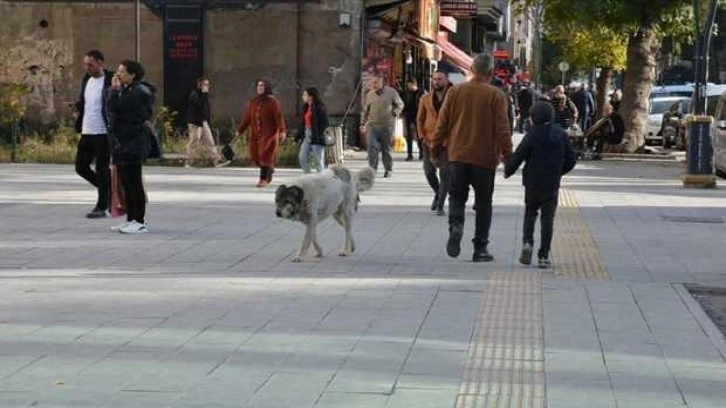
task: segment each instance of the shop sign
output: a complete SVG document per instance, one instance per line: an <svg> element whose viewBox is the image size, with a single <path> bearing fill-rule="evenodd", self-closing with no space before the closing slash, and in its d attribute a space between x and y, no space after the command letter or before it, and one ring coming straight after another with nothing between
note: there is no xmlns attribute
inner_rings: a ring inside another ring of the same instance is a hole
<svg viewBox="0 0 726 408"><path fill-rule="evenodd" d="M441 15L454 17L467 18L476 17L478 13L478 4L473 2L467 1L445 0L440 2L440 11Z"/></svg>
<svg viewBox="0 0 726 408"><path fill-rule="evenodd" d="M457 29L457 21L454 17L448 16L440 16L439 21L440 22L440 26L444 28L453 33L456 33Z"/></svg>
<svg viewBox="0 0 726 408"><path fill-rule="evenodd" d="M439 27L439 12L437 0L419 0L419 35L424 38L435 42Z"/></svg>

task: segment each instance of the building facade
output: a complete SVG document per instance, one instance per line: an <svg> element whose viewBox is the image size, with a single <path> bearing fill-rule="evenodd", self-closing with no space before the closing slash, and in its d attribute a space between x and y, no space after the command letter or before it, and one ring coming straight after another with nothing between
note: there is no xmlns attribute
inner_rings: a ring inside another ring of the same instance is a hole
<svg viewBox="0 0 726 408"><path fill-rule="evenodd" d="M415 78L424 89L428 89L431 72L441 66L463 79L469 72L472 54L505 50L506 58L528 58L528 52L507 42L522 41L521 28L515 38L510 35L507 1L500 0L141 0L139 19L139 59L147 70L147 79L159 88L157 99L180 115L178 124L183 125L188 95L199 76L207 76L212 82L212 109L217 121L231 121L238 117L253 93L256 78L270 79L287 118L294 122L301 112L300 94L305 87L313 85L319 88L330 113L335 116L359 117L360 102L372 73L386 73L390 84L401 90L407 78ZM31 91L28 101L30 116L48 122L70 114L65 103L77 99L83 71L82 57L89 49L100 49L105 55L108 68L114 69L120 61L136 57L136 9L133 0L77 0L71 1L1 0L0 13L8 17L0 28L0 82L25 83Z"/></svg>
<svg viewBox="0 0 726 408"><path fill-rule="evenodd" d="M341 115L348 105L358 82L360 63L362 0L282 0L143 0L140 15L140 60L147 70L147 78L159 88L158 100L179 113L182 123L188 94L194 88L196 78L203 75L209 77L213 85L212 106L215 118L237 118L246 103L254 95L254 81L258 78L270 78L287 117L294 118L300 111L300 94L306 86L317 85L332 115ZM135 2L128 0L85 1L23 1L3 0L0 4L0 14L8 16L0 31L0 72L0 82L26 83L32 92L28 99L30 114L47 122L59 116L70 115L64 103L76 99L83 74L82 58L89 49L99 49L105 54L107 66L112 70L121 61L135 56Z"/></svg>

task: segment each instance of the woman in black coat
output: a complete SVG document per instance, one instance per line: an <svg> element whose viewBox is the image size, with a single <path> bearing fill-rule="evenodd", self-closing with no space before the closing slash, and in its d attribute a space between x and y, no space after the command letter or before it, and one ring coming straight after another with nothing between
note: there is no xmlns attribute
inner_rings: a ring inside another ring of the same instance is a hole
<svg viewBox="0 0 726 408"><path fill-rule="evenodd" d="M297 140L301 145L299 156L300 165L304 173L310 173L310 159L312 154L317 171L322 172L324 168L325 131L329 124L329 122L325 107L320 98L317 88L313 87L309 87L304 91L302 96L304 104L303 109L303 122L297 136Z"/></svg>
<svg viewBox="0 0 726 408"><path fill-rule="evenodd" d="M153 86L142 82L145 70L137 61L125 60L119 65L114 78L112 90L108 102L109 111L111 118L111 133L112 159L118 170L123 190L127 214L127 222L111 229L126 234L141 234L148 233L148 228L145 221L145 212L146 196L142 180L142 165L148 157L151 146L149 135L145 130L145 122L151 118L153 113L154 91Z"/></svg>

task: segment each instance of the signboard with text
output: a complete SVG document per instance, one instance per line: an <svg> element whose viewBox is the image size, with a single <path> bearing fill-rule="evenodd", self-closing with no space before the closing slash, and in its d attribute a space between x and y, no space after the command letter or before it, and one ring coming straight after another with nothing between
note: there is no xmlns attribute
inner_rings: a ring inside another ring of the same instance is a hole
<svg viewBox="0 0 726 408"><path fill-rule="evenodd" d="M447 16L465 18L472 18L477 16L478 12L478 4L470 1L443 0L440 4L440 14L443 16Z"/></svg>
<svg viewBox="0 0 726 408"><path fill-rule="evenodd" d="M164 88L165 104L172 110L178 112L176 123L180 128L186 124L186 114L189 94L196 86L196 79L203 75L204 62L203 49L204 40L203 33L203 9L198 6L170 6L165 7L164 24Z"/></svg>
<svg viewBox="0 0 726 408"><path fill-rule="evenodd" d="M428 40L435 41L439 30L439 13L437 0L419 0L419 35Z"/></svg>

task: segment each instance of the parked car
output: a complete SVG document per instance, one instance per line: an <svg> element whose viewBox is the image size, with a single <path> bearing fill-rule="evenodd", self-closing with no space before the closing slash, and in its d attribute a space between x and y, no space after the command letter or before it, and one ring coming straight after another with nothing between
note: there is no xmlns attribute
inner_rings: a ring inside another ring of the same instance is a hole
<svg viewBox="0 0 726 408"><path fill-rule="evenodd" d="M693 84L684 84L682 85L674 85L656 86L651 89L650 98L672 96L676 96L691 97L693 93L694 88Z"/></svg>
<svg viewBox="0 0 726 408"><path fill-rule="evenodd" d="M675 104L687 99L685 96L657 96L650 99L649 113L648 114L645 138L646 144L661 144L663 141L663 136L661 131L663 122L664 114Z"/></svg>
<svg viewBox="0 0 726 408"><path fill-rule="evenodd" d="M720 177L726 179L726 91L720 97L714 113L714 121L711 135L714 155L713 160L714 164L715 174Z"/></svg>
<svg viewBox="0 0 726 408"><path fill-rule="evenodd" d="M689 98L674 102L663 116L661 130L663 145L666 148L673 147L678 150L686 150L687 145L686 134L686 120L688 116L692 114L692 100ZM708 88L706 101L707 103L706 114L713 116L716 110L719 99L721 97L720 93L716 94L715 92L724 92L718 87Z"/></svg>

